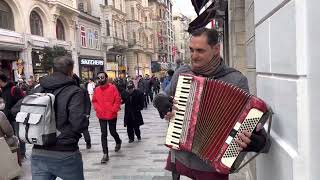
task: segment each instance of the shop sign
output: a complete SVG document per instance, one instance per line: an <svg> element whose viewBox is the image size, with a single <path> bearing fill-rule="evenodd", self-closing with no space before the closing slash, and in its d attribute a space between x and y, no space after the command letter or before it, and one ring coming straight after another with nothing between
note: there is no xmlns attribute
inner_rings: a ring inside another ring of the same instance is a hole
<svg viewBox="0 0 320 180"><path fill-rule="evenodd" d="M85 59L81 59L81 60L80 64L83 65L88 65L99 66L103 66L104 64L103 60L99 60Z"/></svg>
<svg viewBox="0 0 320 180"><path fill-rule="evenodd" d="M118 63L116 63L108 62L107 65L107 70L112 71L118 71Z"/></svg>

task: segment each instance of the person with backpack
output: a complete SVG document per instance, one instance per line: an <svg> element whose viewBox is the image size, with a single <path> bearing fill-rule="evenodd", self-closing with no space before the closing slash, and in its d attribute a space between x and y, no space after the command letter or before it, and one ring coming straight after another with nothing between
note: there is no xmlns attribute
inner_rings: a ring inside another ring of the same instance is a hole
<svg viewBox="0 0 320 180"><path fill-rule="evenodd" d="M45 76L40 80L40 85L34 89L32 93L24 98L19 109L16 120L19 122L19 126L32 128L39 131L31 131L25 132L28 128L20 128L19 136L23 136L25 141L34 145L32 149L31 161L32 177L33 180L49 180L58 178L72 180L84 180L83 165L82 156L79 150L78 142L81 137L81 133L87 129L89 124L86 111L84 99L85 93L76 83L72 77L73 74L74 62L70 56L60 56L53 59L53 75ZM35 134L34 132L41 132L40 128L48 131L41 134ZM46 115L40 115L36 112L41 112Z"/></svg>

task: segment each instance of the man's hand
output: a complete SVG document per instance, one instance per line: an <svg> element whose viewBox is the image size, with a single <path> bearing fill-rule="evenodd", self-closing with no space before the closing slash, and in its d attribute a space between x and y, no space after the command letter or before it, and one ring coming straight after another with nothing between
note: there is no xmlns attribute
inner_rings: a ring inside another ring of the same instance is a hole
<svg viewBox="0 0 320 180"><path fill-rule="evenodd" d="M173 99L173 102L172 111L168 112L166 112L168 113L164 116L166 120L170 121L170 119L172 119L174 115L174 111L173 113L174 110L177 110L175 111L180 110L174 105L177 104L177 101Z"/></svg>
<svg viewBox="0 0 320 180"><path fill-rule="evenodd" d="M238 150L241 151L246 148L247 148L250 143L251 143L251 139L252 133L251 133L247 131L243 131L242 133L239 133L238 137L235 141L237 142L240 147ZM263 124L259 123L256 128L256 130L257 132L261 130L263 126L261 125Z"/></svg>

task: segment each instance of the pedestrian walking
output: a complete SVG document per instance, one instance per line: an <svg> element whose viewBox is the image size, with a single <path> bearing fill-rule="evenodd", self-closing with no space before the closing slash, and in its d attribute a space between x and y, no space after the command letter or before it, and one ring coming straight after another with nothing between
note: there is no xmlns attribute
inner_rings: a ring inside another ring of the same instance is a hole
<svg viewBox="0 0 320 180"><path fill-rule="evenodd" d="M93 79L91 78L90 78L88 83L87 86L87 90L89 94L90 100L91 101L92 101L92 97L94 92L95 87L95 83Z"/></svg>
<svg viewBox="0 0 320 180"><path fill-rule="evenodd" d="M152 87L153 89L153 83L150 78L148 74L146 74L145 77L144 81L145 85L145 90L147 101L148 104L153 101L153 92Z"/></svg>
<svg viewBox="0 0 320 180"><path fill-rule="evenodd" d="M166 87L170 84L172 77L174 73L174 71L170 69L170 70L167 71L167 75L164 80L162 86L162 90L165 91Z"/></svg>
<svg viewBox="0 0 320 180"><path fill-rule="evenodd" d="M53 75L45 76L40 79L40 84L34 91L34 93L39 92L49 92L55 95L54 105L56 126L58 133L54 144L50 145L33 145L31 160L32 178L34 180L50 180L55 179L58 177L62 179L77 180L84 180L82 155L79 150L78 142L81 137L81 133L88 128L89 122L85 111L84 102L84 92L77 85L72 76L73 74L74 62L70 56L62 56L54 58L53 62Z"/></svg>
<svg viewBox="0 0 320 180"><path fill-rule="evenodd" d="M15 84L11 81L9 79L4 73L0 71L0 86L1 88L0 93L0 97L2 97L5 103L5 108L4 106L3 113L5 114L11 125L14 129L15 134L17 135L19 131L19 128L15 120L15 116L11 111L11 110L16 103L22 98L23 98L25 94L24 94L22 89L20 87L13 85ZM22 159L25 159L26 149L25 143L19 140L20 144L19 153Z"/></svg>
<svg viewBox="0 0 320 180"><path fill-rule="evenodd" d="M81 79L75 74L73 74L73 78L75 81L78 87L80 87L84 94L83 101L84 103L85 113L88 120L89 121L91 110L91 102L89 94L84 84L81 84ZM89 131L89 127L83 131L83 135L86 143L86 147L87 149L91 149L91 139Z"/></svg>
<svg viewBox="0 0 320 180"><path fill-rule="evenodd" d="M130 143L134 142L134 136L135 134L137 138L140 142L141 138L141 135L140 126L144 124L143 119L141 112L144 106L144 95L140 90L136 89L135 89L133 81L128 81L127 88L124 100L125 106L124 122L124 126L127 127L127 132L129 140L129 144Z"/></svg>
<svg viewBox="0 0 320 180"><path fill-rule="evenodd" d="M147 97L148 99L146 92L146 84L144 80L140 74L138 80L137 86L138 84L138 88L144 95L144 107L146 110L148 105L148 101Z"/></svg>
<svg viewBox="0 0 320 180"><path fill-rule="evenodd" d="M17 147L19 143L19 142L18 138L14 135L14 130L6 116L3 112L5 106L5 102L4 102L3 98L0 98L0 137L4 137L9 147Z"/></svg>
<svg viewBox="0 0 320 180"><path fill-rule="evenodd" d="M160 82L158 78L156 77L154 77L153 80L153 90L156 96L159 92L160 90Z"/></svg>
<svg viewBox="0 0 320 180"><path fill-rule="evenodd" d="M108 124L109 126L110 135L111 134L115 140L116 144L115 148L115 152L118 152L120 150L122 141L119 136L116 130L117 119L118 111L120 110L121 100L119 93L116 87L112 84L108 82L108 77L105 72L101 72L97 74L98 80L98 86L95 90L93 96L93 100L92 100L94 108L96 112L96 116L98 117L101 129L101 140L103 152L103 156L100 163L106 163L109 159L108 151L107 132Z"/></svg>

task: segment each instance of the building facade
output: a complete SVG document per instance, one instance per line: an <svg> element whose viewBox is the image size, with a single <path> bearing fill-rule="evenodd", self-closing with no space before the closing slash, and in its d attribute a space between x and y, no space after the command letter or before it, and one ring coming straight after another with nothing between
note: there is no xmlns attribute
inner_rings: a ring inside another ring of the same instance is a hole
<svg viewBox="0 0 320 180"><path fill-rule="evenodd" d="M81 79L86 80L96 77L97 73L104 70L105 62L101 45L101 25L100 18L96 17L92 15L92 7L95 5L90 3L90 1L82 0L78 0L78 9L80 12L78 17L77 40L78 57L79 73Z"/></svg>
<svg viewBox="0 0 320 180"><path fill-rule="evenodd" d="M101 18L103 42L103 50L105 54L106 66L106 71L109 77L113 78L121 76L121 77L125 77L127 73L127 61L126 52L128 48L128 40L126 20L127 16L126 9L126 4L125 0L105 0L103 5L101 7Z"/></svg>
<svg viewBox="0 0 320 180"><path fill-rule="evenodd" d="M46 74L41 65L41 51L44 47L49 46L51 47L55 45L64 47L71 52L73 58L77 60L77 54L75 40L76 32L77 6L76 1L72 0L66 1L58 0L46 1L24 0L1 0L0 3L1 12L0 33L0 60L1 64L0 69L6 73L12 80L17 80L17 78L28 78L33 75L37 78ZM75 65L75 72L79 68Z"/></svg>
<svg viewBox="0 0 320 180"><path fill-rule="evenodd" d="M190 21L190 19L182 14L178 12L175 12L173 16L173 24L174 28L175 40L173 55L174 61L179 60L186 64L190 63L190 58L191 60L190 54L190 50L188 46L190 37L190 34L187 32Z"/></svg>

